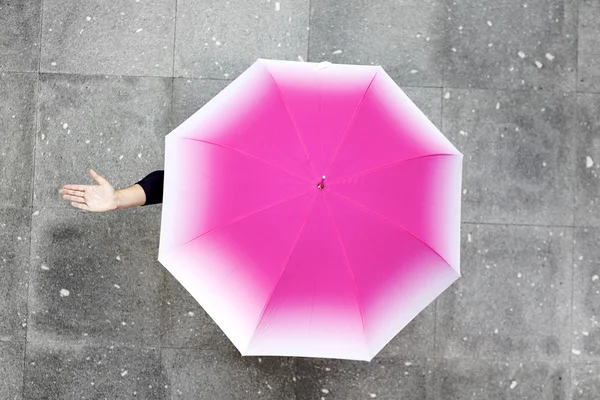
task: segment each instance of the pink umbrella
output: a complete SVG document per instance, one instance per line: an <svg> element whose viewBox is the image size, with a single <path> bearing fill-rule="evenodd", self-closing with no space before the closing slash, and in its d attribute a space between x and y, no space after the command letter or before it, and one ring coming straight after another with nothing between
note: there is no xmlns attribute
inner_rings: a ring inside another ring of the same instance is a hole
<svg viewBox="0 0 600 400"><path fill-rule="evenodd" d="M166 138L165 176L159 261L173 274L221 328L243 355L278 355L370 360L411 320L460 276L459 262L460 204L462 155L417 108L381 67L287 62L261 59Z"/></svg>

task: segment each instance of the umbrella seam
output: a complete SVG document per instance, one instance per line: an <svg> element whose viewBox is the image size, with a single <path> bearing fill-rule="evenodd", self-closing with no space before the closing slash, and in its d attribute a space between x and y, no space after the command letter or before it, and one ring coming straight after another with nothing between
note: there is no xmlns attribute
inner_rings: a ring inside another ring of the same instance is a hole
<svg viewBox="0 0 600 400"><path fill-rule="evenodd" d="M369 346L367 340L367 336L365 328L365 324L363 312L359 298L358 291L356 283L356 279L353 271L350 264L347 252L343 243L338 227L332 214L331 209L325 198L324 201L330 218L337 236L338 242L344 255L344 256L348 270L352 279L354 292L356 299L359 315L360 315L363 333L363 337L365 341L365 346L368 357L370 355L370 351Z"/></svg>
<svg viewBox="0 0 600 400"><path fill-rule="evenodd" d="M346 139L350 131L354 124L356 118L358 114L358 112L362 106L366 97L372 86L374 81L378 75L378 71L376 71L361 99L353 114L347 127L343 135L327 168L325 175L327 175L338 155L340 150Z"/></svg>
<svg viewBox="0 0 600 400"><path fill-rule="evenodd" d="M345 196L340 194L333 191L329 192L336 196L364 210L378 218L409 234L411 236L423 244L432 251L446 264L453 270L455 270L450 263L428 244L411 232L402 226L398 224L378 213L368 208L361 204L350 199Z"/></svg>
<svg viewBox="0 0 600 400"><path fill-rule="evenodd" d="M163 257L167 257L169 253L170 254L178 250L192 242L210 233L227 226L246 218L271 208L293 199L304 195L312 191L308 190L301 193L295 195L289 196L276 202L267 205L261 208L253 210L252 211L232 219L199 235L180 245L164 254Z"/></svg>
<svg viewBox="0 0 600 400"><path fill-rule="evenodd" d="M291 257L295 248L304 229L308 220L310 214L316 202L316 196L313 196L313 200L306 213L303 221L297 236L292 245L289 253L283 265L277 280L266 302L257 321L257 324L252 335L249 340L247 345L246 352L247 352L253 341L257 333L262 319L268 307L285 271Z"/></svg>
<svg viewBox="0 0 600 400"><path fill-rule="evenodd" d="M267 66L263 65L265 69L271 78L273 82L279 96L289 116L296 133L301 143L309 162L314 174L316 175L316 168L309 153L305 143L294 119L284 98L280 87Z"/></svg>
<svg viewBox="0 0 600 400"><path fill-rule="evenodd" d="M446 153L441 153L437 154L432 154L415 157L403 160L397 161L367 170L360 171L356 173L337 179L329 183L331 184L345 181L349 179L358 177L366 175L399 165L409 162L431 157L450 156L460 156L460 154Z"/></svg>
<svg viewBox="0 0 600 400"><path fill-rule="evenodd" d="M310 181L304 177L284 167L278 165L255 155L253 155L237 148L202 139L193 138L187 137L181 137L181 139L185 139L195 141L212 145L233 151L252 158L256 159L281 170L291 175L308 183L310 183Z"/></svg>

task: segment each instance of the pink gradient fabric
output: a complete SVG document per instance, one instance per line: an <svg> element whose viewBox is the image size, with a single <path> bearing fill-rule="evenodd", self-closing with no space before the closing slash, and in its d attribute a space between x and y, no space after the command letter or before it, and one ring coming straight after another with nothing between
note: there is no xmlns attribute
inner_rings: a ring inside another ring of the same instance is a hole
<svg viewBox="0 0 600 400"><path fill-rule="evenodd" d="M271 355L370 360L411 320L460 276L460 210L462 156L380 67L307 63L260 59L230 85L166 137L165 175L159 261L173 274L221 328L243 355Z"/></svg>

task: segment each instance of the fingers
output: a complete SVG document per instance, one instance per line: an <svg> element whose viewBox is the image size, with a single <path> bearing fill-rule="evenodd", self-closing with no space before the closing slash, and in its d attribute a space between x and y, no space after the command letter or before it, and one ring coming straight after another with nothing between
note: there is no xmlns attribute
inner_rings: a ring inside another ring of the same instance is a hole
<svg viewBox="0 0 600 400"><path fill-rule="evenodd" d="M63 186L63 189L79 191L83 192L90 186L88 185L79 185L71 184L67 184Z"/></svg>
<svg viewBox="0 0 600 400"><path fill-rule="evenodd" d="M89 211L89 208L85 203L71 202L71 205L74 207L81 209L85 211Z"/></svg>
<svg viewBox="0 0 600 400"><path fill-rule="evenodd" d="M79 196L80 197L84 196L85 192L85 191L66 189L64 189L64 188L59 190L59 193L63 195Z"/></svg>
<svg viewBox="0 0 600 400"><path fill-rule="evenodd" d="M67 195L63 195L63 198L70 201L80 203L85 203L85 199L83 197L77 196Z"/></svg>
<svg viewBox="0 0 600 400"><path fill-rule="evenodd" d="M108 182L105 178L101 176L92 169L89 170L90 174L94 180L96 180L97 183L101 185L108 184Z"/></svg>

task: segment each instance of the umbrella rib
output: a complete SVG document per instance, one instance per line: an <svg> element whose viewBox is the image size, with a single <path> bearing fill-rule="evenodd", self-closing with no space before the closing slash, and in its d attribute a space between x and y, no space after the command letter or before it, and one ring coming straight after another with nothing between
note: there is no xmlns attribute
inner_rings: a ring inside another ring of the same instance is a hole
<svg viewBox="0 0 600 400"><path fill-rule="evenodd" d="M351 199L334 191L330 191L330 193L350 203L359 208L360 208L378 218L407 233L415 239L420 242L432 251L445 263L452 269L453 269L449 262L434 249L428 244L408 230L402 226L378 213Z"/></svg>
<svg viewBox="0 0 600 400"><path fill-rule="evenodd" d="M225 222L200 234L180 245L173 249L168 252L171 253L178 250L201 237L212 232L251 216L276 206L292 199L299 197L308 193L313 190L308 190L301 193L293 195L269 204L263 207L256 209Z"/></svg>
<svg viewBox="0 0 600 400"><path fill-rule="evenodd" d="M296 237L284 262L279 275L275 284L267 299L258 319L257 324L255 328L253 333L248 342L248 347L250 346L256 335L258 333L260 324L263 317L282 278L286 268L303 231L305 227L311 212L316 202L316 196L313 196L313 200L308 209L304 217L302 224Z"/></svg>
<svg viewBox="0 0 600 400"><path fill-rule="evenodd" d="M356 173L342 177L331 182L330 184L347 180L349 179L358 177L396 166L405 163L412 161L433 157L450 156L458 156L458 154L448 153L441 153L437 154L430 154L392 162L384 165L380 166L367 170L360 171Z"/></svg>
<svg viewBox="0 0 600 400"><path fill-rule="evenodd" d="M313 174L316 175L316 168L309 153L305 143L295 121L283 96L281 89L272 74L270 70L265 66L264 67L271 78L274 84L278 94L289 116L296 133L300 141L313 171Z"/></svg>
<svg viewBox="0 0 600 400"><path fill-rule="evenodd" d="M256 159L290 174L291 175L308 183L310 183L310 181L304 177L284 167L280 166L262 158L239 149L229 146L210 141L205 140L201 139L186 137L181 137L184 139L195 141L219 147L236 152L243 155Z"/></svg>
<svg viewBox="0 0 600 400"><path fill-rule="evenodd" d="M338 155L340 150L348 135L354 123L359 111L362 106L367 95L372 86L374 81L378 74L376 71L363 95L350 120L338 145L326 170L325 176L327 175L334 162Z"/></svg>
<svg viewBox="0 0 600 400"><path fill-rule="evenodd" d="M361 304L359 298L355 275L351 267L348 255L346 249L344 245L336 222L332 214L331 209L326 199L324 201L330 218L337 236L338 242L342 251L344 255L344 259L352 280L354 293L355 294L358 310L361 320L362 327L363 333L363 337L365 340L365 347L368 354L369 352L369 347L367 342L365 324L363 312Z"/></svg>

